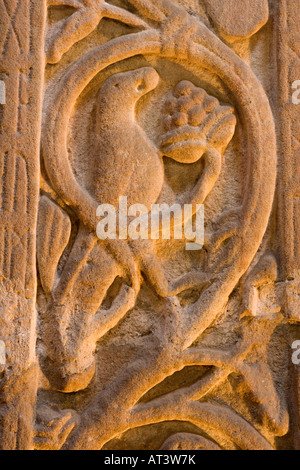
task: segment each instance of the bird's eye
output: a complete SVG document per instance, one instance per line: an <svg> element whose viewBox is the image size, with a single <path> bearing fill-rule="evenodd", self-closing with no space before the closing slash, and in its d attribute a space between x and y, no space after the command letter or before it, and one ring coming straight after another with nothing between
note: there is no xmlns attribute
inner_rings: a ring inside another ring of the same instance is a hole
<svg viewBox="0 0 300 470"><path fill-rule="evenodd" d="M144 80L142 80L137 87L138 92L139 91L143 91L145 89L146 85Z"/></svg>
<svg viewBox="0 0 300 470"><path fill-rule="evenodd" d="M115 88L119 88L119 83L115 83L114 86Z"/></svg>

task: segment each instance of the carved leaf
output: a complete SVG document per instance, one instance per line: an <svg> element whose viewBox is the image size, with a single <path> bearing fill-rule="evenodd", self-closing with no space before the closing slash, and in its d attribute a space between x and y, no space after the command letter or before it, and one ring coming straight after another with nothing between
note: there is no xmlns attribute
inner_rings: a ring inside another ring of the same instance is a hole
<svg viewBox="0 0 300 470"><path fill-rule="evenodd" d="M159 2L160 4L161 5L157 5L157 1L147 0L129 0L129 4L130 3L142 13L145 17L158 22L162 22L165 20L166 16L166 10L165 6L166 2L164 1Z"/></svg>
<svg viewBox="0 0 300 470"><path fill-rule="evenodd" d="M41 196L38 221L37 254L38 264L41 282L45 292L49 293L53 289L57 265L60 258L68 242L71 231L71 223L68 216L61 209L46 196Z"/></svg>
<svg viewBox="0 0 300 470"><path fill-rule="evenodd" d="M276 328L282 319L281 314L277 315L252 319L244 324L243 328L244 344L249 344L249 350L244 360L238 362L236 369L243 377L247 386L261 407L264 419L268 425L276 435L285 435L288 430L289 419L287 411L276 390L274 381L269 366L263 362L268 356L268 347L271 341L272 336Z"/></svg>
<svg viewBox="0 0 300 470"><path fill-rule="evenodd" d="M271 372L269 366L258 361L255 363L242 365L241 370L242 373L248 388L250 389L253 396L261 408L267 424L278 436L285 435L288 430L288 426L289 420L287 410L283 407L277 394Z"/></svg>
<svg viewBox="0 0 300 470"><path fill-rule="evenodd" d="M209 15L222 36L233 41L249 37L256 33L268 20L269 12L267 0L221 0L203 0Z"/></svg>

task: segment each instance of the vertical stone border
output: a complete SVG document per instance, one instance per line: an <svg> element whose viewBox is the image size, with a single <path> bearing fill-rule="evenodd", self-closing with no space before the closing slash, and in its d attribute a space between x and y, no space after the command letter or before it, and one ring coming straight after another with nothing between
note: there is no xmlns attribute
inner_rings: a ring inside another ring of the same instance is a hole
<svg viewBox="0 0 300 470"><path fill-rule="evenodd" d="M284 0L280 0L276 5L277 44L279 72L278 87L279 148L280 152L279 159L280 170L279 187L279 226L281 234L281 264L286 280L300 282L300 246L298 242L300 227L300 171L299 167L300 157L300 104L293 104L294 82L300 79L300 41L299 34L300 6L299 2ZM296 316L300 321L300 312L293 308L291 300L289 311L290 316Z"/></svg>
<svg viewBox="0 0 300 470"><path fill-rule="evenodd" d="M5 346L5 364L0 365L0 449L32 449L36 393L36 357L35 353L36 331L36 272L35 249L36 226L39 191L39 156L44 64L44 30L46 11L46 1L34 0L0 0L1 31L0 36L0 76L2 95L0 109L0 339Z"/></svg>
<svg viewBox="0 0 300 470"><path fill-rule="evenodd" d="M285 312L292 323L298 323L300 319L300 246L299 242L300 234L300 106L295 99L299 94L295 82L300 81L300 39L299 35L300 1L275 0L275 23L277 32L278 70L278 120L279 154L278 209L278 219L279 241L281 260L282 278L285 282ZM294 437L294 449L300 449L300 367L291 363L290 367L291 373L291 419Z"/></svg>

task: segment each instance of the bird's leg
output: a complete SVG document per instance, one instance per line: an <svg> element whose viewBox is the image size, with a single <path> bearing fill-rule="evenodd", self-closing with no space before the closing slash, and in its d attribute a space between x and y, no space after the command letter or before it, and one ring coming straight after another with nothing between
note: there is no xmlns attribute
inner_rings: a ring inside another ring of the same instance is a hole
<svg viewBox="0 0 300 470"><path fill-rule="evenodd" d="M175 296L187 289L204 285L208 283L208 278L206 274L201 272L192 272L185 274L173 282L168 282L168 281L161 265L154 252L152 240L138 240L131 243L132 248L137 258L140 268L156 291L156 293L162 297L168 297Z"/></svg>
<svg viewBox="0 0 300 470"><path fill-rule="evenodd" d="M218 179L221 171L222 159L221 153L212 148L208 148L202 157L205 163L204 169L202 174L192 191L188 195L181 203L184 204L191 204L194 208L198 204L204 204L205 200L212 190Z"/></svg>

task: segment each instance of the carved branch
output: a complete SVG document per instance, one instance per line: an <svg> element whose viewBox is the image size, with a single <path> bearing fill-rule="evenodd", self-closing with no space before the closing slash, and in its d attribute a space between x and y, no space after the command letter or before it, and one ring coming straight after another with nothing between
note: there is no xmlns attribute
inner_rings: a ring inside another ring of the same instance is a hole
<svg viewBox="0 0 300 470"><path fill-rule="evenodd" d="M97 341L102 337L109 331L116 326L126 313L134 307L136 299L136 295L135 290L126 285L123 285L120 293L114 301L110 309L106 310L100 310L93 319L91 324L88 329L87 336Z"/></svg>
<svg viewBox="0 0 300 470"><path fill-rule="evenodd" d="M131 427L147 424L154 416L154 422L158 422L154 409L163 414L162 421L178 419L178 411L187 406L193 406L193 401L202 399L216 387L226 380L231 373L235 372L244 377L249 389L258 398L267 426L277 435L284 435L288 428L288 418L285 408L278 398L271 375L264 372L264 381L257 381L255 374L261 371L250 365L262 361L262 356L256 359L255 353L267 355L264 350L269 341L261 338L263 332L270 338L279 321L279 317L274 317L273 321L268 320L255 320L251 322L245 321L242 327L242 334L243 338L239 344L228 351L213 348L209 349L198 347L184 350L180 340L182 333L180 326L180 320L175 322L176 312L176 306L168 305L173 311L171 324L168 320L170 313L167 308L165 316L156 318L158 324L152 337L142 347L136 356L100 395L83 414L81 423L73 435L69 445L82 448L87 440L84 429L88 422L88 430L89 436L95 436L88 445L95 448L100 448L106 442L127 429L128 419ZM213 365L215 368L191 386L176 390L164 396L143 404L136 404L148 391L163 381L168 376L188 365ZM120 425L116 423L109 405L112 395L120 420ZM132 424L128 415L132 417L136 412L141 421L133 419ZM112 421L113 426L102 426L108 419ZM261 326L267 322L267 328ZM267 396L262 390L268 390Z"/></svg>
<svg viewBox="0 0 300 470"><path fill-rule="evenodd" d="M51 6L67 6L75 8L80 8L82 5L79 0L47 0L47 3L48 7Z"/></svg>
<svg viewBox="0 0 300 470"><path fill-rule="evenodd" d="M130 5L131 4L145 17L150 19L161 23L162 22L166 19L166 14L167 12L163 6L163 2L155 2L151 0L150 1L146 0L129 0ZM168 4L168 12L170 12L170 7Z"/></svg>
<svg viewBox="0 0 300 470"><path fill-rule="evenodd" d="M49 5L53 6L64 5L75 7L77 11L67 18L56 23L51 27L46 43L46 53L48 63L56 64L66 52L77 42L83 39L93 32L103 18L110 18L124 23L133 26L148 28L147 24L137 16L123 9L107 3L102 0L83 2L68 0L50 0Z"/></svg>
<svg viewBox="0 0 300 470"><path fill-rule="evenodd" d="M148 407L148 404L140 405L132 411L129 419L128 428L137 427L160 422L178 420L187 421L195 425L200 429L206 430L213 437L217 436L222 439L229 439L240 448L246 450L256 449L265 450L273 450L271 444L253 427L249 423L236 413L227 407L208 403L201 403L196 401L186 402L183 397L178 403L169 402L167 397L162 397L153 402Z"/></svg>

